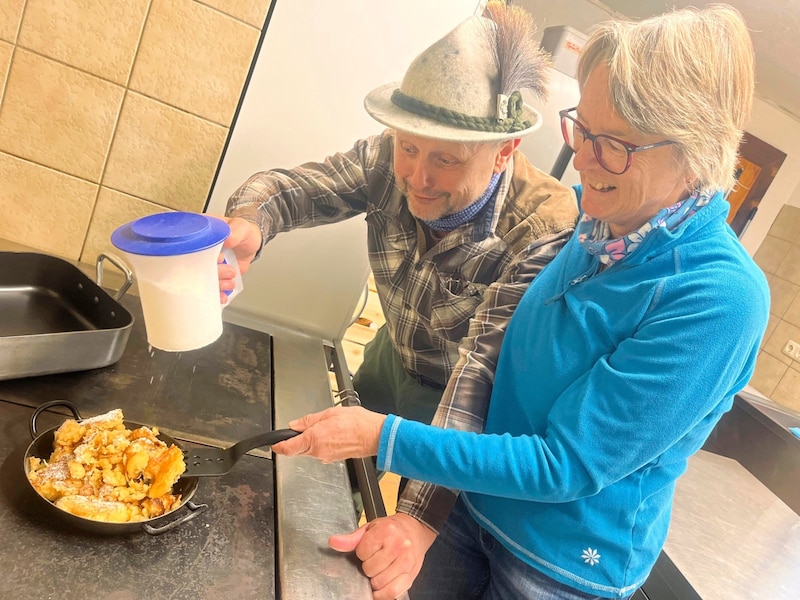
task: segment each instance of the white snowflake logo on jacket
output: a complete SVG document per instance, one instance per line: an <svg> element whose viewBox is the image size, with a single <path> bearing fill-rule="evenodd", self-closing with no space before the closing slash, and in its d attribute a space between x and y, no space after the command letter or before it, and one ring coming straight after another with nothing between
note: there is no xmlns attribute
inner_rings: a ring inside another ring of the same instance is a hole
<svg viewBox="0 0 800 600"><path fill-rule="evenodd" d="M599 562L601 555L594 549L590 547L582 551L581 557L585 562L591 566L595 566Z"/></svg>

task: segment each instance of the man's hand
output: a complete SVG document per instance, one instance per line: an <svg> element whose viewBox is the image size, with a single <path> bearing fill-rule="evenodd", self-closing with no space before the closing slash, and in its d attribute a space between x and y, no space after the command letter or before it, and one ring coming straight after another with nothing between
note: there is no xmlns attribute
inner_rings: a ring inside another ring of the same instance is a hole
<svg viewBox="0 0 800 600"><path fill-rule="evenodd" d="M349 458L359 458L377 455L381 430L386 419L385 415L369 411L361 407L345 407L337 406L320 412L307 415L288 424L290 428L304 433L272 446L273 453L290 456L301 455L312 456L326 463Z"/></svg>
<svg viewBox="0 0 800 600"><path fill-rule="evenodd" d="M373 520L350 534L336 535L329 538L329 547L341 552L349 552L355 550L356 555L362 562L362 570L370 579L374 600L393 600L409 589L419 573L426 553L435 540L436 533L414 518L403 513L398 513L393 515Z"/></svg>
<svg viewBox="0 0 800 600"><path fill-rule="evenodd" d="M230 234L223 243L223 247L233 249L236 256L240 272L243 276L249 268L256 254L261 247L262 241L261 231L255 223L239 218L218 217L228 223L230 230ZM220 254L218 269L218 276L220 284L220 300L223 305L227 302L227 295L223 292L233 290L235 286L235 271L233 267L222 262L223 258Z"/></svg>

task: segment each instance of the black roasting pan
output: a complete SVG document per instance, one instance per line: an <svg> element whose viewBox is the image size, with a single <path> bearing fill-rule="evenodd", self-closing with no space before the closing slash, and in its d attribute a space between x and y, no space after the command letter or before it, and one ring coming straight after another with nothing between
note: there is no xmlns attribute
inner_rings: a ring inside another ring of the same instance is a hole
<svg viewBox="0 0 800 600"><path fill-rule="evenodd" d="M132 283L132 275L129 269L115 257L101 253L97 260L97 283L67 260L46 254L27 252L0 252L0 380L93 369L110 365L119 360L125 348L134 320L132 315L118 301ZM113 298L98 283L102 283L102 265L106 258L125 273L126 281Z"/></svg>

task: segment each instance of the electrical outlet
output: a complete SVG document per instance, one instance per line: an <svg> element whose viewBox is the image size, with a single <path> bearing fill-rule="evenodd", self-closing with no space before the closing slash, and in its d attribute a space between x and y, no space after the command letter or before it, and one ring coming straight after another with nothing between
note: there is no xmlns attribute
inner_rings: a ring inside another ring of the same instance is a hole
<svg viewBox="0 0 800 600"><path fill-rule="evenodd" d="M796 342L792 340L788 340L785 345L783 349L783 353L788 356L794 360L800 361L800 343Z"/></svg>

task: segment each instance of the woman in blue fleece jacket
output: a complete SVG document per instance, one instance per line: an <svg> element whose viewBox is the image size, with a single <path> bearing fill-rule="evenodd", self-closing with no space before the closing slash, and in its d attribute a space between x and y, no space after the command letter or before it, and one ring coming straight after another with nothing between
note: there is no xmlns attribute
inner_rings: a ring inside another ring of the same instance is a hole
<svg viewBox="0 0 800 600"><path fill-rule="evenodd" d="M753 52L744 23L733 8L677 11L637 23L608 23L595 31L582 52L578 75L582 96L577 108L561 111L564 139L573 148L582 183L577 189L582 217L573 238L529 287L507 328L489 407L442 405L432 426L353 409L335 408L289 424L306 433L274 447L276 453L312 455L327 461L377 453L379 468L431 484L424 502L398 506L415 524L386 531L386 544L360 543L363 532L331 543L340 550L354 547L376 589L388 599L411 585L426 549L424 565L410 592L413 599L516 598L628 598L645 581L666 539L676 480L752 374L768 316L769 298L766 280L725 222L729 208L723 193L732 187L737 148L753 99ZM446 429L452 412L470 412L483 427L471 432ZM445 524L437 516L450 513Z"/></svg>

